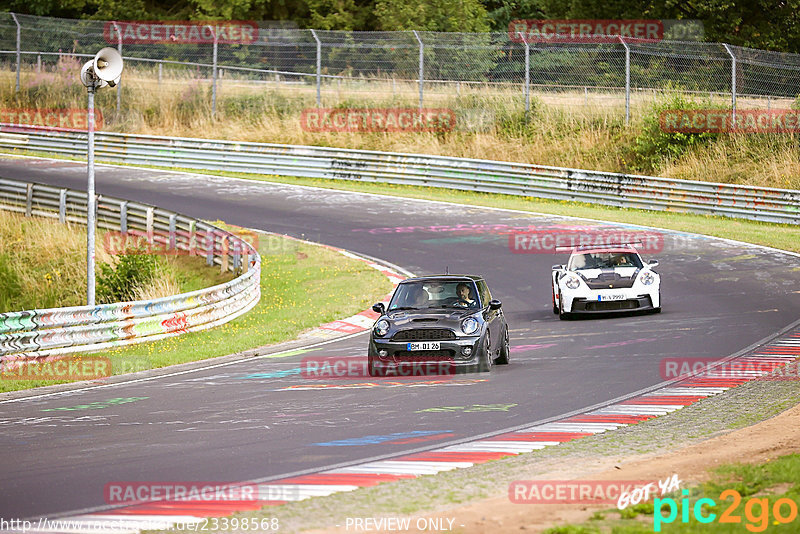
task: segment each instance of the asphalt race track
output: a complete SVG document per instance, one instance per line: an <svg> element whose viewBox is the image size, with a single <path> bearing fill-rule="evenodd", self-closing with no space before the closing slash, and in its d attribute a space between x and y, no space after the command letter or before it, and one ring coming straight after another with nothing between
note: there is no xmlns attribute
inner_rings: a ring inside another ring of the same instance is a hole
<svg viewBox="0 0 800 534"><path fill-rule="evenodd" d="M485 275L495 298L501 299L511 331L512 360L509 366L495 367L490 374L466 375L435 383L410 380L400 386L387 379L309 380L296 373L302 358L320 356L366 356L367 333L328 343L299 355L277 359L262 358L145 381L0 403L0 469L4 478L0 494L0 516L22 518L47 517L104 506L104 485L120 481L228 481L265 479L429 447L526 424L610 400L662 382L659 364L663 358L725 357L775 333L800 317L800 263L796 257L758 248L666 233L663 251L643 257L659 259L662 278L663 314L560 322L551 309L549 278L551 265L565 262L566 254L512 254L504 228L589 223L503 211L258 182L101 165L97 169L97 192L152 204L194 216L309 239L385 260L417 274L472 273ZM85 165L45 160L0 158L0 176L85 190ZM359 444L359 437L421 431L427 440L395 440ZM57 411L51 410L122 398L140 399L95 410ZM421 411L440 406L479 406L472 411ZM331 445L331 441L352 440L348 446Z"/></svg>

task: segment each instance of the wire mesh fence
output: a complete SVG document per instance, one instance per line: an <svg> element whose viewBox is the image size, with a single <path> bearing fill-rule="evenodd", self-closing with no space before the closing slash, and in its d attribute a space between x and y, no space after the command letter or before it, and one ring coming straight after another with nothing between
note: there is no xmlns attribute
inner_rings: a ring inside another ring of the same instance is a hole
<svg viewBox="0 0 800 534"><path fill-rule="evenodd" d="M127 69L160 84L189 78L211 84L214 109L218 84L269 85L293 92L306 91L315 96L317 106L338 104L361 94L405 95L419 100L419 107L435 103L437 96L472 89L510 94L523 106L531 90L544 95L611 100L618 104L635 96L667 90L729 98L733 106L737 95L765 99L769 108L773 99L793 99L800 94L800 54L779 53L706 42L648 41L620 37L619 42L577 43L525 42L506 33L369 32L324 31L290 28L288 23L268 22L251 23L253 32L242 30L233 39L230 31L210 23L189 23L186 31L197 33L197 39L171 39L153 28L171 23L139 23L61 19L0 12L0 60L3 70L17 73L17 88L20 72L37 73L69 68L108 45L122 50Z"/></svg>

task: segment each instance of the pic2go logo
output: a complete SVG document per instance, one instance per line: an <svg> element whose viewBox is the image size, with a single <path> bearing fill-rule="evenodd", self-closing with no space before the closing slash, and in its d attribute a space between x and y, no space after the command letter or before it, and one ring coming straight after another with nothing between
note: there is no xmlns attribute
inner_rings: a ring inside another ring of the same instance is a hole
<svg viewBox="0 0 800 534"><path fill-rule="evenodd" d="M680 511L682 523L689 523L690 507L696 521L703 524L713 523L717 518L717 514L704 509L704 505L715 508L717 504L712 498L700 498L691 507L688 496L690 491L683 489L682 493L684 497L679 505L673 498L654 498L654 532L661 532L663 524L669 524L675 522ZM749 522L744 526L749 532L763 532L768 527L770 520L770 513L769 500L765 498L748 498L744 508L745 519ZM742 522L741 516L735 513L743 499L737 490L728 489L722 492L719 497L720 501L733 500L725 511L719 515L718 523L729 523L738 524ZM791 523L797 518L798 512L797 503L788 498L780 498L773 503L771 511L777 524ZM662 508L665 504L670 509L667 516L662 515Z"/></svg>

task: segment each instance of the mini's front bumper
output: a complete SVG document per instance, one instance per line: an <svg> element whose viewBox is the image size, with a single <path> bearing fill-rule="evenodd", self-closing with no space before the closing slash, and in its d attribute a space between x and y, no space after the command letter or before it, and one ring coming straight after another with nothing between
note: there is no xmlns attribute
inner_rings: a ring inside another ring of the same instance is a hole
<svg viewBox="0 0 800 534"><path fill-rule="evenodd" d="M393 341L389 339L376 338L373 333L370 339L368 355L373 367L388 369L411 364L423 364L444 369L467 369L478 365L481 347L479 336L465 336L455 339L438 341L440 349L436 351L425 350L419 351L408 351L408 341Z"/></svg>

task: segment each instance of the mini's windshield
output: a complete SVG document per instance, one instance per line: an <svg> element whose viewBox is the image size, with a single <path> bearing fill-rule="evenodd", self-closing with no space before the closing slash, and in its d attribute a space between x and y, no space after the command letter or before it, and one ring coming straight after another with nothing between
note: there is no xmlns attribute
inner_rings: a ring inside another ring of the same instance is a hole
<svg viewBox="0 0 800 534"><path fill-rule="evenodd" d="M570 259L569 270L595 269L599 269L625 267L642 268L643 265L638 254L630 252L599 252L595 253L575 254Z"/></svg>
<svg viewBox="0 0 800 534"><path fill-rule="evenodd" d="M403 283L399 285L389 305L388 311L403 309L448 308L464 309L479 308L480 304L474 281L418 281Z"/></svg>

